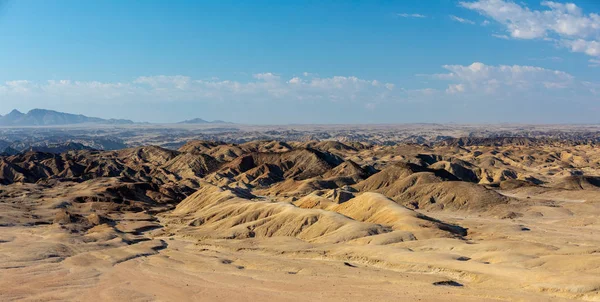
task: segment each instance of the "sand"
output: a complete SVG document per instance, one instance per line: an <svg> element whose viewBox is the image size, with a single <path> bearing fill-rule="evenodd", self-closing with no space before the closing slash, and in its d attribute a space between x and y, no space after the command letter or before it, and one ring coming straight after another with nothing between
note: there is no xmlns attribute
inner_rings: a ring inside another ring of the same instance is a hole
<svg viewBox="0 0 600 302"><path fill-rule="evenodd" d="M133 301L543 301L600 301L600 191L594 182L600 156L592 146L534 146L404 147L392 148L377 146L360 149L331 143L310 145L324 150L303 149L296 144L263 142L236 146L231 153L218 144L207 144L189 151L171 152L156 147L101 153L77 152L57 159L40 153L5 159L3 179L11 182L0 187L0 301L53 301L58 300ZM84 163L88 166L88 175L76 168ZM209 157L216 152L228 155L220 159Z"/></svg>

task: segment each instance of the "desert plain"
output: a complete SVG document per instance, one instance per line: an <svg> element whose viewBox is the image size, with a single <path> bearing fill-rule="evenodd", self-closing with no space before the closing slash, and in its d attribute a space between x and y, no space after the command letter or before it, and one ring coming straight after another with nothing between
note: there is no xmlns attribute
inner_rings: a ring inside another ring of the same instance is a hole
<svg viewBox="0 0 600 302"><path fill-rule="evenodd" d="M364 130L357 140L347 136L360 130L341 130L344 134L321 139L306 130L252 130L232 139L237 131L212 129L210 135L224 130L225 141L198 139L188 132L176 142L146 133L123 142L126 147L107 150L52 145L52 151L32 148L0 156L0 301L102 300L125 301L542 301L600 301L600 150L591 136L569 133L550 135L541 130L524 135L513 127L510 134L477 135L456 127L439 134L429 129L424 137L414 137L424 127L412 127L409 134L390 138L390 133L405 133L409 130Z"/></svg>

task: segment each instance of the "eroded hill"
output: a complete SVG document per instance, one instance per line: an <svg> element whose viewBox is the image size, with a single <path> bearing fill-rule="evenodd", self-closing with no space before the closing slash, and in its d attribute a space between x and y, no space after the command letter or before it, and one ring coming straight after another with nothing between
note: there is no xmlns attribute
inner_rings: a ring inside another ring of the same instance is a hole
<svg viewBox="0 0 600 302"><path fill-rule="evenodd" d="M292 277L308 284L323 274L332 280L341 280L348 270L364 273L372 289L385 289L390 295L371 294L383 301L400 297L400 290L429 300L442 289L461 300L500 299L598 299L600 264L594 247L600 244L598 216L600 212L600 154L592 144L511 138L450 140L440 145L347 143L337 141L303 142L257 141L239 144L211 141L190 141L175 151L151 145L114 151L76 150L60 153L33 151L0 157L0 256L4 260L0 269L0 295L9 299L84 299L105 285L117 291L99 290L109 299L171 300L166 293L197 293L187 283L217 296L228 282L240 282L239 278L264 278L281 273L277 291L263 292L252 282L246 293L283 301L282 291L289 293L292 300L299 299L286 284L293 284ZM161 273L184 283L166 286L157 281ZM121 287L115 280L132 273L133 287ZM403 282L411 279L413 290L401 285L391 290L383 282ZM210 290L194 276L203 276L215 284ZM336 295L322 287L326 298L335 300ZM298 288L304 297L319 298ZM162 291L149 290L147 286L164 287ZM39 282L35 290L28 287L32 281Z"/></svg>

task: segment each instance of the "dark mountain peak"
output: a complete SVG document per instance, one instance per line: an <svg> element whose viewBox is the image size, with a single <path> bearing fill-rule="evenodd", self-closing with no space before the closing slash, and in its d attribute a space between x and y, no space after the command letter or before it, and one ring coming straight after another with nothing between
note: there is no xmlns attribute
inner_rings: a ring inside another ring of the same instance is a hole
<svg viewBox="0 0 600 302"><path fill-rule="evenodd" d="M193 119L187 120L177 123L180 124L230 124L232 123L220 120L209 121L199 118L195 118Z"/></svg>
<svg viewBox="0 0 600 302"><path fill-rule="evenodd" d="M209 123L209 122L203 119L199 118L193 118L195 119L186 120L182 122L179 123L181 124L204 124Z"/></svg>
<svg viewBox="0 0 600 302"><path fill-rule="evenodd" d="M8 114L4 116L0 117L0 124L3 124L4 122L8 123L12 123L21 119L26 115L24 114L19 111L15 109Z"/></svg>
<svg viewBox="0 0 600 302"><path fill-rule="evenodd" d="M16 109L14 109L6 116L21 116L25 114Z"/></svg>
<svg viewBox="0 0 600 302"><path fill-rule="evenodd" d="M36 108L31 110L27 113L32 114L41 113L52 112L56 112L58 111L44 109Z"/></svg>
<svg viewBox="0 0 600 302"><path fill-rule="evenodd" d="M31 110L26 114L30 115L34 115L51 114L68 114L66 113L62 113L54 110L42 109L36 108ZM80 115L78 116L82 116L84 115Z"/></svg>

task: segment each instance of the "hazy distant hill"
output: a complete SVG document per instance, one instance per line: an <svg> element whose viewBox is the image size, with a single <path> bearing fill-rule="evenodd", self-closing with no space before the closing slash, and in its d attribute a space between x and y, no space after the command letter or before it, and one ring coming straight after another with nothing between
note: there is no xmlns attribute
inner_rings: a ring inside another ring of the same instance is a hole
<svg viewBox="0 0 600 302"><path fill-rule="evenodd" d="M194 118L196 119L187 120L177 123L180 124L233 124L233 123L220 120L208 121L205 120L200 118Z"/></svg>
<svg viewBox="0 0 600 302"><path fill-rule="evenodd" d="M4 116L0 116L0 126L44 126L65 125L89 123L104 124L133 124L133 121L120 119L104 119L60 112L50 110L38 109L34 109L25 114L15 110Z"/></svg>

